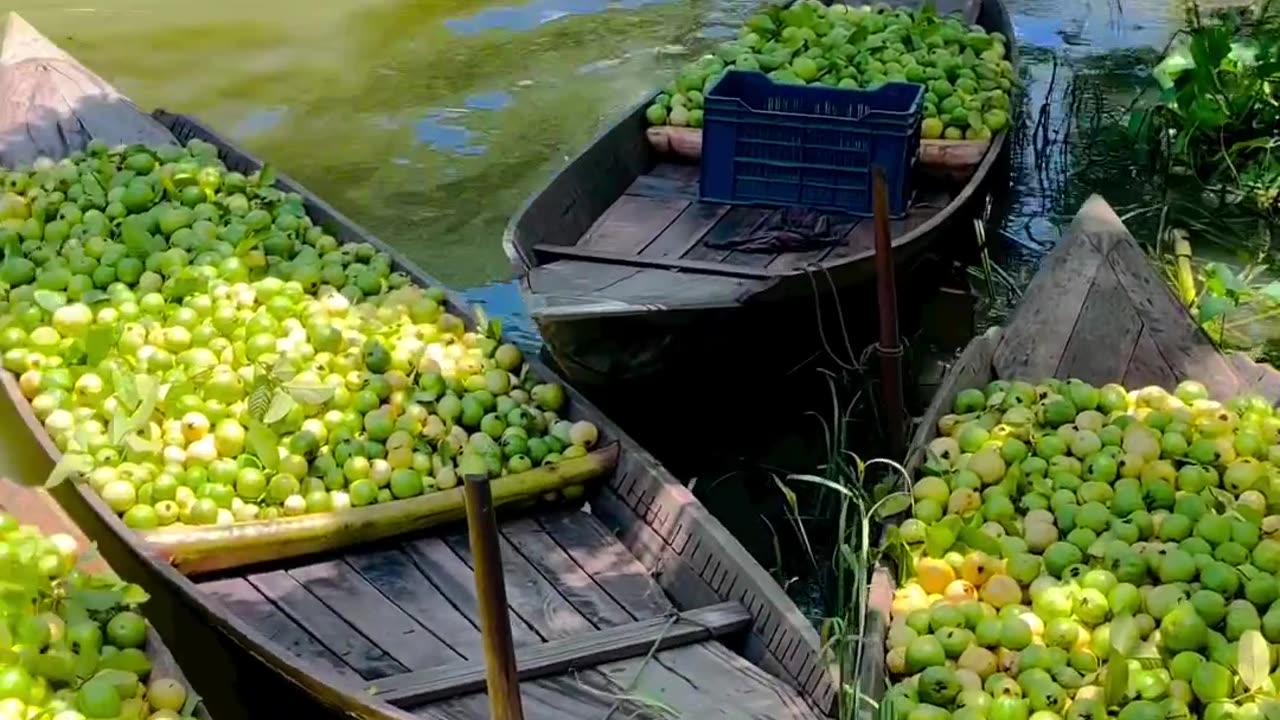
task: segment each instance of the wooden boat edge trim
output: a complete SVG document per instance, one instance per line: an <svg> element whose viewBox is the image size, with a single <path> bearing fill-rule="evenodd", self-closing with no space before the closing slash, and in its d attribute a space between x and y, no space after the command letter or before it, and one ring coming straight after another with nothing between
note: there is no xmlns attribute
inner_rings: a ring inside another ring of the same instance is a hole
<svg viewBox="0 0 1280 720"><path fill-rule="evenodd" d="M737 602L725 602L667 616L659 616L516 649L517 669L521 682L643 655L653 649L659 651L714 639L746 628L751 622L751 614ZM486 667L482 658L373 680L368 687L370 694L399 707L406 708L485 690ZM565 648L578 649L564 657Z"/></svg>
<svg viewBox="0 0 1280 720"><path fill-rule="evenodd" d="M829 715L835 695L836 677L812 624L772 578L712 514L685 487L669 475L657 460L642 450L624 459L639 468L621 467L607 487L609 503L592 503L592 510L616 529L631 524L642 528L663 545L659 548L646 547L645 538L624 531L621 539L668 593L687 602L697 602L697 592L666 572L675 564L690 572L720 601L739 601L753 614L752 633L759 648L767 652L770 665L748 657L771 673L788 680L814 707ZM619 517L617 511L627 513L631 518Z"/></svg>
<svg viewBox="0 0 1280 720"><path fill-rule="evenodd" d="M138 533L150 552L171 563L183 574L190 576L318 553L337 551L421 530L460 519L466 510L462 484L455 487L412 498L340 511L219 526L161 528ZM495 508L532 500L544 493L591 481L614 469L619 455L619 444L615 441L582 457L566 459L555 465L492 479ZM393 526L383 524L418 505L425 511ZM305 529L326 533L318 538L291 537Z"/></svg>

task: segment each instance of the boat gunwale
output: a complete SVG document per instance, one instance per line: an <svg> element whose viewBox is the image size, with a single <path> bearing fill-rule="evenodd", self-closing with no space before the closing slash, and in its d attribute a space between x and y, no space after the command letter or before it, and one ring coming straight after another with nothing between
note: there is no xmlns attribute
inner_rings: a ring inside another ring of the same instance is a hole
<svg viewBox="0 0 1280 720"><path fill-rule="evenodd" d="M617 120L598 132L586 146L524 200L505 226L502 237L502 247L518 280L523 280L531 270L548 262L538 262L535 247L540 242L520 237L525 234L521 227L534 205L550 192L561 176L586 157L623 125L642 119L647 108L662 90L658 90L634 105ZM1009 146L1009 138L1012 128L1007 128L993 138L974 172L946 206L940 209L919 226L900 236L893 238L893 247L910 245L940 229L967 205L980 187L985 184L994 165ZM874 249L867 249L860 253L835 260L788 268L777 272L764 271L761 283L808 273L814 268L830 269L863 262L874 256ZM982 0L978 18L988 11L987 4L995 6L993 24L1003 21L999 30L1008 37L1008 57L1016 73L1021 63L1011 16L1003 0ZM647 139L642 134L635 142L645 146L650 157L663 157L649 147ZM664 267L676 271L682 271L677 264L663 264L660 258L645 266ZM625 259L620 256L596 261L626 265ZM565 247L576 248L581 236ZM528 292L526 282L520 283L522 292ZM1015 102L1022 93L1016 93L1010 100ZM722 274L708 269L707 274Z"/></svg>
<svg viewBox="0 0 1280 720"><path fill-rule="evenodd" d="M751 602L744 601L751 589L738 584L733 596L720 599L744 602L753 616L751 636L773 629L769 639L757 638L756 644L768 653L785 640L789 657L776 659L775 665L808 701L821 709L822 697L830 700L835 691L814 678L821 652L816 632L774 580L675 477L576 390L534 357L529 358L531 368L543 377L564 383L575 416L596 421L605 438L618 440L637 476L630 488L615 493L612 486L622 474L617 470L600 492L614 493L620 510L609 513L591 509L615 531L635 525L660 538L665 546L640 561L656 580L662 564L682 553L672 546L672 532L698 536L704 556L713 555L722 578L732 576L756 587ZM162 584L182 603L219 630L244 651L325 706L353 717L406 720L413 714L368 696L363 690L309 659L294 655L243 620L220 599L200 589L194 581L154 555L87 484L72 481L54 488L52 494L77 520L87 512L87 526L97 529L104 546L116 537L142 571L153 575L151 584ZM276 186L302 195L309 215L347 242L366 242L389 255L395 267L423 285L444 286L403 255L280 171ZM179 143L179 127L218 146L221 156L230 168L261 168L263 163L194 118L160 109L147 116L160 121ZM61 455L21 392L14 374L6 370L0 374L0 383L11 406L41 450L46 474ZM476 318L459 295L446 289L448 308L474 325ZM800 668L808 668L810 682L807 686L787 668L797 656ZM678 522L675 528L654 526L658 517ZM759 658L745 658L765 668ZM419 713L429 710L429 705L414 710Z"/></svg>

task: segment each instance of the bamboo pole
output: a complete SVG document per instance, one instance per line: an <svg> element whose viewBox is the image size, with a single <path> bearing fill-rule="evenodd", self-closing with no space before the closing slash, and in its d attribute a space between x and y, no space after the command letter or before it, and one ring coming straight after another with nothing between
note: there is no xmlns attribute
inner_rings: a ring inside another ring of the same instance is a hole
<svg viewBox="0 0 1280 720"><path fill-rule="evenodd" d="M902 350L899 344L895 271L889 216L888 191L883 169L875 165L872 170L873 176L873 216L875 236L875 265L877 280L879 315L879 339L877 350L880 358L882 406L885 410L890 450L893 456L901 456L905 450L906 415L904 406L901 362Z"/></svg>
<svg viewBox="0 0 1280 720"><path fill-rule="evenodd" d="M487 687L492 720L523 720L523 716L514 648L510 624L496 517L490 481L485 475L464 476L464 483L470 547L474 559L475 581L487 675Z"/></svg>
<svg viewBox="0 0 1280 720"><path fill-rule="evenodd" d="M185 574L193 575L295 557L393 537L465 518L464 488L456 487L413 498L345 510L294 517L217 526L172 526L138 533L149 549ZM551 465L493 479L492 492L495 507L539 500L543 494L582 484L607 474L617 464L619 444L613 443L581 457L566 459Z"/></svg>
<svg viewBox="0 0 1280 720"><path fill-rule="evenodd" d="M1194 304L1197 294L1195 280L1191 262L1192 251L1188 233L1181 229L1174 229L1169 232L1173 240L1177 274L1177 285L1179 296L1183 303L1189 307Z"/></svg>

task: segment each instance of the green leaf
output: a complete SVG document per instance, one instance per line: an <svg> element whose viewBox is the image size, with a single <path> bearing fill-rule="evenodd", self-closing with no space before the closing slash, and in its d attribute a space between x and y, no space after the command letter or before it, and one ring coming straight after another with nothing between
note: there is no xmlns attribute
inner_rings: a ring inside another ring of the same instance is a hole
<svg viewBox="0 0 1280 720"><path fill-rule="evenodd" d="M112 366L112 387L116 396L124 405L127 410L131 411L139 405L140 398L134 376L123 373L117 367ZM113 440L116 445L123 437Z"/></svg>
<svg viewBox="0 0 1280 720"><path fill-rule="evenodd" d="M64 453L55 465L45 482L44 487L50 489L57 487L68 479L88 471L92 466L92 459L80 453Z"/></svg>
<svg viewBox="0 0 1280 720"><path fill-rule="evenodd" d="M1258 289L1258 293L1267 299L1273 302L1280 302L1280 282L1272 282Z"/></svg>
<svg viewBox="0 0 1280 720"><path fill-rule="evenodd" d="M89 331L85 339L86 361L91 366L95 366L108 356L115 346L117 341L117 335L115 326L95 324Z"/></svg>
<svg viewBox="0 0 1280 720"><path fill-rule="evenodd" d="M139 390L140 400L136 409L129 418L130 432L141 430L147 427L159 399L160 391L159 383L152 376L140 375L135 379Z"/></svg>
<svg viewBox="0 0 1280 720"><path fill-rule="evenodd" d="M145 455L158 454L162 448L159 442L144 438L140 435L136 433L131 433L125 436L125 445L133 452Z"/></svg>
<svg viewBox="0 0 1280 720"><path fill-rule="evenodd" d="M289 393L277 390L274 394L269 406L263 415L262 422L269 424L274 423L285 418L293 408L297 406L297 403Z"/></svg>
<svg viewBox="0 0 1280 720"><path fill-rule="evenodd" d="M124 605L135 606L143 605L150 599L150 595L140 586L129 582L122 590L121 601Z"/></svg>
<svg viewBox="0 0 1280 720"><path fill-rule="evenodd" d="M882 519L890 517L906 511L912 506L912 498L910 494L903 492L899 492L884 497L874 508L878 517Z"/></svg>
<svg viewBox="0 0 1280 720"><path fill-rule="evenodd" d="M261 378L255 385L247 400L247 407L251 417L257 419L262 419L269 410L272 399L270 384Z"/></svg>
<svg viewBox="0 0 1280 720"><path fill-rule="evenodd" d="M1258 702L1263 715L1266 720L1280 720L1280 701L1270 698L1261 698Z"/></svg>
<svg viewBox="0 0 1280 720"><path fill-rule="evenodd" d="M255 249L260 243L260 237L255 233L250 233L238 242L233 253L237 256L243 256Z"/></svg>
<svg viewBox="0 0 1280 720"><path fill-rule="evenodd" d="M1199 324L1205 324L1217 318L1225 315L1235 307L1235 303L1226 298L1215 295L1208 295L1203 298L1199 305L1198 318Z"/></svg>
<svg viewBox="0 0 1280 720"><path fill-rule="evenodd" d="M1108 660L1105 674L1104 697L1108 706L1121 706L1128 692L1129 684L1129 669L1128 664L1124 656L1120 651L1113 649Z"/></svg>
<svg viewBox="0 0 1280 720"><path fill-rule="evenodd" d="M496 340L501 340L502 336L503 326L502 321L498 318L491 318L488 324L488 336Z"/></svg>
<svg viewBox="0 0 1280 720"><path fill-rule="evenodd" d="M67 304L67 300L65 294L58 291L43 289L37 289L33 295L33 299L36 304L47 312L52 313Z"/></svg>
<svg viewBox="0 0 1280 720"><path fill-rule="evenodd" d="M126 687L138 684L139 679L137 674L129 671L108 668L98 672L93 676L93 680L104 682L117 687Z"/></svg>
<svg viewBox="0 0 1280 720"><path fill-rule="evenodd" d="M335 387L318 384L294 383L287 383L284 387L294 400L304 405L321 405L328 402L335 395Z"/></svg>
<svg viewBox="0 0 1280 720"><path fill-rule="evenodd" d="M1261 689L1269 679L1270 671L1270 647L1261 632L1255 629L1249 629L1242 634L1238 642L1238 665L1237 672L1248 690L1252 692Z"/></svg>
<svg viewBox="0 0 1280 720"><path fill-rule="evenodd" d="M100 612L114 609L122 604L123 594L119 590L100 588L80 588L68 592L68 598L73 599L86 610L92 612Z"/></svg>
<svg viewBox="0 0 1280 720"><path fill-rule="evenodd" d="M180 714L184 717L194 717L197 709L203 699L192 689L188 689L187 699Z"/></svg>
<svg viewBox="0 0 1280 720"><path fill-rule="evenodd" d="M1111 624L1111 647L1124 656L1129 656L1138 645L1138 629L1133 616L1125 614L1114 618Z"/></svg>
<svg viewBox="0 0 1280 720"><path fill-rule="evenodd" d="M1000 557L1002 552L1000 544L990 535L977 528L967 526L962 528L959 533L959 540L973 549L978 550L993 557Z"/></svg>
<svg viewBox="0 0 1280 720"><path fill-rule="evenodd" d="M958 535L957 531L938 523L928 528L925 541L925 550L928 557L941 558L956 542Z"/></svg>
<svg viewBox="0 0 1280 720"><path fill-rule="evenodd" d="M91 288L83 291L80 300L83 304L92 305L107 300L110 296L104 291L95 288Z"/></svg>
<svg viewBox="0 0 1280 720"><path fill-rule="evenodd" d="M277 181L277 175L273 167L269 163L263 165L258 174L258 185L269 188L275 185Z"/></svg>
<svg viewBox="0 0 1280 720"><path fill-rule="evenodd" d="M263 464L268 469L275 470L279 463L279 456L278 452L279 440L274 432L260 421L251 419L246 437L246 443L249 449Z"/></svg>

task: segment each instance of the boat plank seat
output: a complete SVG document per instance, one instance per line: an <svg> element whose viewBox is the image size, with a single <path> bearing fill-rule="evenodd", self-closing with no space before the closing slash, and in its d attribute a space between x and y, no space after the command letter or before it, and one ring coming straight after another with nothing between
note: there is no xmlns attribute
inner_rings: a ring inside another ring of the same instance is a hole
<svg viewBox="0 0 1280 720"><path fill-rule="evenodd" d="M500 528L501 551L518 666L527 700L526 717L543 717L553 710L574 713L564 705L593 708L611 693L620 697L643 667L641 689L652 683L653 700L678 703L682 712L736 713L724 717L809 718L811 710L788 685L740 659L715 639L740 634L750 626L753 615L738 602L719 602L678 613L648 571L593 515L578 510L505 521ZM488 707L474 696L483 696L485 673L473 563L466 535L453 534L349 551L339 557L282 570L270 569L236 578L220 577L197 581L246 621L264 624L271 636L300 657L318 659L354 686L406 710L430 704L432 712L460 718ZM718 699L714 688L737 687ZM652 654L652 670L641 661ZM692 676L672 668L691 667Z"/></svg>
<svg viewBox="0 0 1280 720"><path fill-rule="evenodd" d="M842 244L810 251L772 252L738 251L714 246L749 234L781 209L706 202L698 200L698 166L659 160L650 171L637 177L619 198L594 222L575 245L540 243L533 250L552 258L580 259L582 267L611 261L635 271L646 267L751 278L768 278L875 254L872 220L835 213L826 214L831 224L855 224ZM952 194L938 188L924 187L916 195L906 217L893 221L891 230L894 237L904 237L948 205ZM590 273L578 268L589 283L621 282L611 272L616 268ZM542 278L541 284L562 292L573 285L574 277ZM673 286L669 278L653 277L654 281L667 280L666 285L653 284L669 296Z"/></svg>

